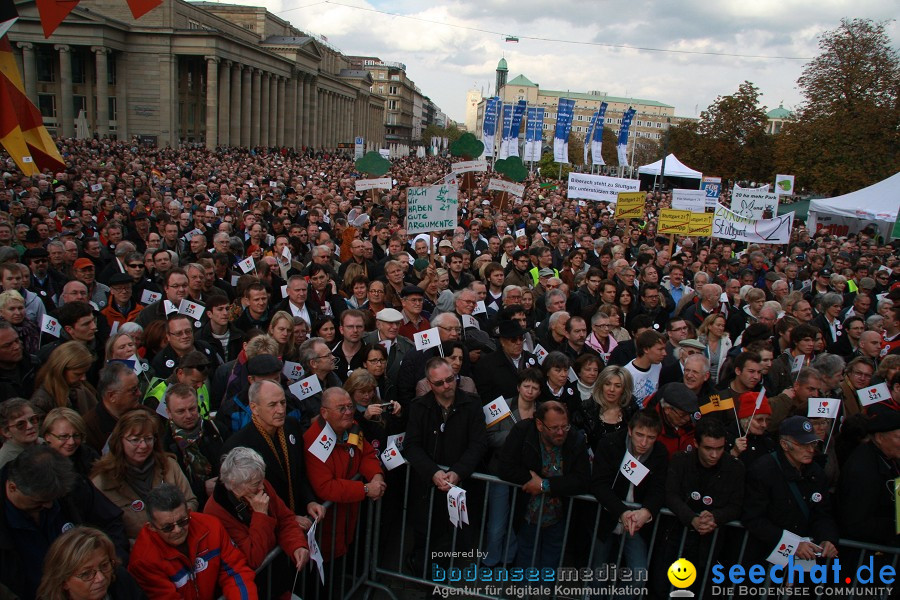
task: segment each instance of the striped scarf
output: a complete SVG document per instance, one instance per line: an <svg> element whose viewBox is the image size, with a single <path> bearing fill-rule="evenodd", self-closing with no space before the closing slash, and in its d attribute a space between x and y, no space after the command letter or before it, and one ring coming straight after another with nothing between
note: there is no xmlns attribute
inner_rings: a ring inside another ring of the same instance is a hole
<svg viewBox="0 0 900 600"><path fill-rule="evenodd" d="M276 449L273 441L256 415L252 415L252 421L258 432L262 435L279 464L285 474L286 479L288 483L288 505L291 510L295 512L295 505L293 483L291 475L291 468L286 439L283 427L278 429L278 439L284 458L284 464L282 464L281 457Z"/></svg>

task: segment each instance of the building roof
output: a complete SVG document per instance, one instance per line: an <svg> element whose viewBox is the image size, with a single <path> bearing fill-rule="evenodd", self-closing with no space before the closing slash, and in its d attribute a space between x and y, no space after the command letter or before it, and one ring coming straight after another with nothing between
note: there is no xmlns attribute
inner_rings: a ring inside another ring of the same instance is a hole
<svg viewBox="0 0 900 600"><path fill-rule="evenodd" d="M499 71L506 71L508 70L507 63L505 59L506 58L501 58L499 62L496 70Z"/></svg>
<svg viewBox="0 0 900 600"><path fill-rule="evenodd" d="M547 96L562 97L572 99L576 99L617 103L621 103L634 105L653 106L668 108L674 108L673 106L657 101L637 98L617 97L605 95L596 95L592 94L567 91L558 91L541 89L539 95Z"/></svg>
<svg viewBox="0 0 900 600"><path fill-rule="evenodd" d="M506 83L507 86L536 87L540 87L536 84L523 75L520 74L510 81Z"/></svg>
<svg viewBox="0 0 900 600"><path fill-rule="evenodd" d="M772 119L789 119L793 116L792 112L784 108L780 103L777 108L771 110L766 113L767 118Z"/></svg>

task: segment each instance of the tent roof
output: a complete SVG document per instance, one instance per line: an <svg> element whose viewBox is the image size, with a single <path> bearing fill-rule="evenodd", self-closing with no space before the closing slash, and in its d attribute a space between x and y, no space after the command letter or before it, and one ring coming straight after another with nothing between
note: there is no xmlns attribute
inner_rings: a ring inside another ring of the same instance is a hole
<svg viewBox="0 0 900 600"><path fill-rule="evenodd" d="M833 198L812 200L809 209L810 213L827 214L862 219L894 222L900 209L900 171L889 178L857 191Z"/></svg>
<svg viewBox="0 0 900 600"><path fill-rule="evenodd" d="M680 177L698 179L702 179L702 173L694 170L685 165L673 154L669 154L666 158L665 175L672 177ZM662 167L662 158L660 160L648 165L641 166L638 170L639 174L655 175L659 175Z"/></svg>

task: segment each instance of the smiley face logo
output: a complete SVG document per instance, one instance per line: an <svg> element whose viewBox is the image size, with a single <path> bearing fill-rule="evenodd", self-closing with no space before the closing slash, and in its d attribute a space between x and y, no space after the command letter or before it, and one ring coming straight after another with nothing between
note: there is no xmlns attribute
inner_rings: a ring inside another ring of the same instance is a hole
<svg viewBox="0 0 900 600"><path fill-rule="evenodd" d="M669 568L667 572L668 578L670 582L674 587L683 589L689 587L695 582L697 573L696 569L692 563L686 559L682 558L674 562Z"/></svg>

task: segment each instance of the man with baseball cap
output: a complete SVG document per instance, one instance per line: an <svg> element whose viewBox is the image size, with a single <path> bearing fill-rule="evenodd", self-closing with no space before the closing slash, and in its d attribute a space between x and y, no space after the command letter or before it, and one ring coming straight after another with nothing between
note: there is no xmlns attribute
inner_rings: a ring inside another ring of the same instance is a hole
<svg viewBox="0 0 900 600"><path fill-rule="evenodd" d="M429 321L423 314L425 292L421 287L413 285L406 285L400 292L401 303L402 307L402 322L399 328L399 335L409 339L413 338L414 334L424 331L432 327Z"/></svg>
<svg viewBox="0 0 900 600"><path fill-rule="evenodd" d="M110 294L109 301L106 307L101 310L101 314L106 318L111 329L116 321L121 325L135 320L144 307L133 299L133 278L125 273L116 273L109 279Z"/></svg>
<svg viewBox="0 0 900 600"><path fill-rule="evenodd" d="M22 257L23 263L27 265L31 272L30 282L28 282L27 289L39 296L47 312L56 308L56 301L68 279L62 273L50 268L48 249L42 248L27 249Z"/></svg>
<svg viewBox="0 0 900 600"><path fill-rule="evenodd" d="M498 325L499 350L483 356L475 365L474 376L477 388L483 400L487 402L501 396L505 398L513 398L517 397L521 371L538 365L537 357L530 352L524 351L524 337L527 332L517 320L503 320Z"/></svg>
<svg viewBox="0 0 900 600"><path fill-rule="evenodd" d="M83 283L88 288L88 300L96 306L98 310L102 310L108 303L110 288L103 284L96 281L96 268L94 262L87 258L78 258L73 265L73 274L75 279Z"/></svg>
<svg viewBox="0 0 900 600"><path fill-rule="evenodd" d="M820 442L809 419L803 416L791 416L782 421L779 428L780 440L776 452L760 458L749 467L742 521L751 537L754 547L748 551L750 560L762 560L778 547L785 531L810 540L800 542L794 553L795 559L813 560L820 556L829 559L837 556L836 543L839 537L837 524L832 514L829 482L824 470L814 460Z"/></svg>

